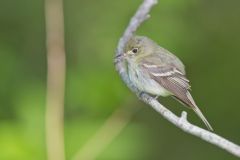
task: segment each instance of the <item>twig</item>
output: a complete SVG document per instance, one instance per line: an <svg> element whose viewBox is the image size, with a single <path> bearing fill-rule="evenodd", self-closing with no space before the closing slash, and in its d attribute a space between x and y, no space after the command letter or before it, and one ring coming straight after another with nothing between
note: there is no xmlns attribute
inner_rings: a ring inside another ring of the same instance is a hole
<svg viewBox="0 0 240 160"><path fill-rule="evenodd" d="M47 54L47 60L48 64L47 71L47 91L46 114L46 138L47 152L47 156L49 160L65 160L64 141L64 99L65 77L65 57L64 40L63 7L62 0L45 0L45 6L46 28Z"/></svg>
<svg viewBox="0 0 240 160"><path fill-rule="evenodd" d="M132 112L128 110L128 112L125 111L125 108L121 107L121 108L116 109L106 121L102 126L88 142L77 152L73 159L74 160L93 160L113 141L121 132L126 126L128 124L132 117L135 112L132 111Z"/></svg>
<svg viewBox="0 0 240 160"><path fill-rule="evenodd" d="M139 94L139 92L137 88L133 85L129 79L124 61L122 59L116 58L115 59L115 65L116 69L119 73L122 79L132 91L138 95L140 100L144 101L145 103L150 105L152 107L165 118L179 128L184 131L188 133L196 136L223 149L234 155L238 157L240 157L240 146L239 146L220 136L216 134L201 128L192 124L187 121L187 116L186 112L183 112L181 117L179 117L174 114L169 110L158 102L158 101L147 94ZM120 57L118 56L123 53L123 49L125 45L129 39L137 29L140 25L148 16L148 14L153 6L157 3L157 0L144 0L142 4L139 8L136 13L132 18L127 28L124 33L123 37L119 39L118 47L116 51L116 57Z"/></svg>

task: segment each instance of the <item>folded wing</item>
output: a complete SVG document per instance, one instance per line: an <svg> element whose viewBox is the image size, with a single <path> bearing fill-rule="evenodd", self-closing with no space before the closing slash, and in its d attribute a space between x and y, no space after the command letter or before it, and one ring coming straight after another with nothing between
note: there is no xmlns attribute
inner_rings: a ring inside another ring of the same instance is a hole
<svg viewBox="0 0 240 160"><path fill-rule="evenodd" d="M156 65L152 63L142 63L141 66L143 70L148 73L150 77L160 84L163 87L167 90L172 93L172 95L187 106L193 109L196 113L203 121L210 130L212 130L212 128L200 110L195 103L189 91L191 87L189 84L189 80L186 78L185 74L180 71L176 66L172 65Z"/></svg>

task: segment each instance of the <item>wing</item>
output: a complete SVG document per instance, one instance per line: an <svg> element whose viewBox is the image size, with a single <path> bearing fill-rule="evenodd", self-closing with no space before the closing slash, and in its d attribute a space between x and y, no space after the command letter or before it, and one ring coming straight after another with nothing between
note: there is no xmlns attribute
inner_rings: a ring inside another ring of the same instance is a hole
<svg viewBox="0 0 240 160"><path fill-rule="evenodd" d="M150 77L160 84L163 87L167 90L172 93L172 95L187 106L194 110L196 113L202 120L208 128L208 129L213 130L211 126L200 110L195 103L189 91L191 87L189 84L189 80L186 78L185 74L180 71L176 66L170 65L156 65L152 63L149 63L151 64L144 62L146 63L141 63L141 65L142 69L150 75Z"/></svg>
<svg viewBox="0 0 240 160"><path fill-rule="evenodd" d="M149 56L145 56L144 59L145 60L141 59L142 62L143 60L146 64L165 64L165 66L168 66L177 68L181 73L185 74L185 69L184 65L181 61L180 59L170 52L161 47L159 47L154 53Z"/></svg>
<svg viewBox="0 0 240 160"><path fill-rule="evenodd" d="M166 65L157 65L146 63L142 63L142 67L150 76L153 79L157 82L163 87L167 90L172 93L172 95L188 106L190 106L190 107L194 105L192 98L191 99L188 95L188 91L190 90L191 86L189 85L189 81L184 74L175 67L174 66Z"/></svg>

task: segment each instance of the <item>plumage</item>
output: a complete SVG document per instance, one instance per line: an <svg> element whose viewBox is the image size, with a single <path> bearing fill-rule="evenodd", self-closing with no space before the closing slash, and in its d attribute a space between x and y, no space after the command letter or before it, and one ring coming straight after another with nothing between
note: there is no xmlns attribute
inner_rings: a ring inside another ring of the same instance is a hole
<svg viewBox="0 0 240 160"><path fill-rule="evenodd" d="M146 37L138 36L133 36L127 44L125 51L126 52L125 57L127 61L128 67L129 78L136 86L140 90L147 93L158 96L172 96L174 97L187 106L193 109L196 113L203 121L210 130L212 130L211 126L195 103L190 93L191 86L189 85L189 81L186 77L185 69L183 63L173 54L163 48L159 46L154 42Z"/></svg>

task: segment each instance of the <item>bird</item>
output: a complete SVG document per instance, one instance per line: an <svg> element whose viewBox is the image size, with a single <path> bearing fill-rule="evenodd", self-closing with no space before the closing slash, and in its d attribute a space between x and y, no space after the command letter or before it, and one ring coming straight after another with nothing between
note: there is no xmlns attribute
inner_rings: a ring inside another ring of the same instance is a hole
<svg viewBox="0 0 240 160"><path fill-rule="evenodd" d="M169 51L161 47L155 42L149 38L145 36L141 36L133 35L126 44L124 48L124 52L121 56L126 60L127 68L127 72L130 80L139 91L143 93L147 93L156 97L157 98L160 96L165 97L170 96L176 99L182 103L187 107L192 109L205 124L209 130L213 131L213 129L201 111L196 104L193 98L190 93L191 87L189 83L191 82L186 78L186 73L184 65L180 59Z"/></svg>

